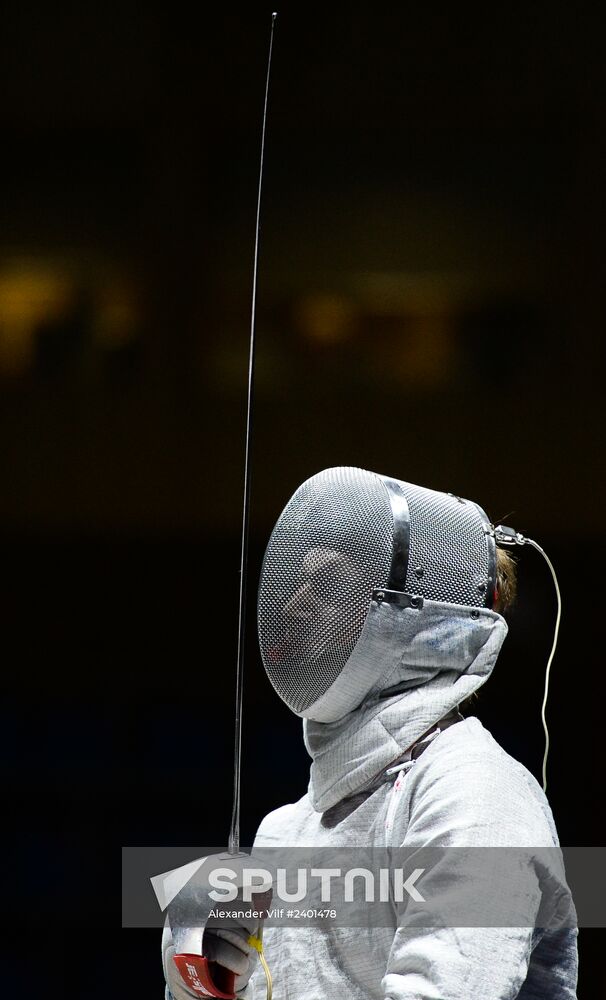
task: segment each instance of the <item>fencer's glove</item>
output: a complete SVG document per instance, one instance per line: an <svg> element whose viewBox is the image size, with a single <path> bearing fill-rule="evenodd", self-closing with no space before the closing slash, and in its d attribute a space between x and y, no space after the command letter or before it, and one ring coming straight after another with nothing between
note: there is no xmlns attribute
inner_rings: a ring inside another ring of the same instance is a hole
<svg viewBox="0 0 606 1000"><path fill-rule="evenodd" d="M259 923L251 920L250 922L243 921L241 926L229 928L206 928L203 938L203 954L206 959L217 963L235 974L235 992L241 992L245 988L254 970L259 952L247 942L250 935L259 936ZM181 976L172 957L176 954L170 929L165 925L162 938L162 956L166 985L165 1000L190 1000L198 995L188 988Z"/></svg>

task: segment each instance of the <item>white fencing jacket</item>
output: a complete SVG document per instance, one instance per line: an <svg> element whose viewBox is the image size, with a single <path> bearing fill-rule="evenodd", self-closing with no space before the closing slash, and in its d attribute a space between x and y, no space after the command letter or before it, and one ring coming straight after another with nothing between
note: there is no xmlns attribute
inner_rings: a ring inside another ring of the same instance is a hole
<svg viewBox="0 0 606 1000"><path fill-rule="evenodd" d="M304 738L312 760L309 790L299 801L274 810L261 822L253 848L275 846L334 847L403 846L412 850L433 846L536 847L558 845L549 803L532 775L500 747L476 717L467 718L442 731L402 775L385 773L419 737L488 678L508 629L502 617L487 609L470 625L469 610L428 601L422 626L398 648L374 649L387 665L361 703L336 723L304 722ZM406 909L394 906L392 927L266 926L264 948L274 979L274 1000L514 1000L573 1000L576 996L577 966L576 928L545 930L528 927L416 927L407 922ZM258 967L242 997L263 1000L266 980Z"/></svg>

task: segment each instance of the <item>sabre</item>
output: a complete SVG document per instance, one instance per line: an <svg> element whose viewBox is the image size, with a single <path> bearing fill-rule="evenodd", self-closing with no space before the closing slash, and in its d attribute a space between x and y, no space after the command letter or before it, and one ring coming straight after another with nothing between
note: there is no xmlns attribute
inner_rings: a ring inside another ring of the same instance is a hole
<svg viewBox="0 0 606 1000"><path fill-rule="evenodd" d="M233 791L233 803L227 853L201 859L193 876L185 871L185 882L168 905L167 926L170 930L173 946L172 960L190 993L202 998L211 996L223 1000L235 1000L235 974L220 963L206 957L203 941L214 903L208 892L207 871L214 863L236 869L237 885L242 886L244 865L252 859L240 850L240 775L241 771L243 684L246 617L246 581L248 556L250 496L250 462L254 379L256 306L260 231L260 218L267 114L274 32L277 13L272 12L262 119L260 159L257 197L252 287L244 471L236 676ZM263 951L263 923L261 919L257 932L250 935L246 943L257 951L266 977L268 1000L272 998L272 979ZM255 910L266 911L271 897L271 888L266 887L253 898ZM170 872L151 880L162 884L174 874Z"/></svg>
<svg viewBox="0 0 606 1000"><path fill-rule="evenodd" d="M248 555L250 497L250 449L252 434L252 407L254 384L256 307L261 203L267 113L275 21L278 13L273 11L272 16L263 109L259 174L257 200L252 285L246 426L241 547L237 660L236 671L233 807L228 844L229 855L238 855L240 851L240 789L242 726L243 679L246 617L246 578Z"/></svg>

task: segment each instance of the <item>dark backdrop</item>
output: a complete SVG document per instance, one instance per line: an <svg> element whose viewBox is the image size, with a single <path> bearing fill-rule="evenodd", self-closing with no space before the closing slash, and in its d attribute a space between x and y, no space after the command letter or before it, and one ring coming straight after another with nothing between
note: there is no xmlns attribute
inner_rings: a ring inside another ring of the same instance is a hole
<svg viewBox="0 0 606 1000"><path fill-rule="evenodd" d="M17 897L8 917L6 976L17 995L162 996L158 933L119 930L119 866L121 845L224 843L229 824L248 327L261 112L270 12L259 5L193 14L186 5L147 9L129 5L15 7L4 18L0 243L0 442L5 465L0 511L5 621L5 809L16 843ZM264 545L280 508L303 479L329 465L353 464L477 499L491 515L535 537L552 557L560 576L565 612L548 708L552 739L549 794L564 845L598 845L602 837L601 630L599 599L604 549L600 442L603 306L603 35L587 14L551 4L477 10L337 9L288 4L278 18L267 142L257 321L258 340L249 583L253 596ZM540 776L542 685L555 615L554 587L537 553L520 553L520 597L495 675L480 697L476 711L508 751ZM278 702L260 667L250 615L244 729L243 842L268 810L305 792L308 766L297 720ZM581 997L604 997L603 931L581 932Z"/></svg>

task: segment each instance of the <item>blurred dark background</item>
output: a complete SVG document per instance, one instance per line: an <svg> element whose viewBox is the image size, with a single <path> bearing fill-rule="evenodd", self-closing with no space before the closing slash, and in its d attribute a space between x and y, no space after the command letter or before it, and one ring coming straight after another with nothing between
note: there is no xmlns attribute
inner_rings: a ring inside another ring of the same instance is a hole
<svg viewBox="0 0 606 1000"><path fill-rule="evenodd" d="M11 932L5 970L13 996L163 997L157 931L119 931L119 869L121 845L225 843L231 806L231 758L250 295L262 103L271 10L258 5L193 14L189 6L146 7L129 4L14 6L3 15L0 247L1 552L6 649L3 716L6 814L17 841L18 900L8 926L32 925L41 984L15 963ZM563 845L598 845L603 838L602 627L592 599L599 595L604 553L601 463L604 200L604 36L597 22L563 3L487 9L337 8L290 4L278 16L267 137L257 315L258 337L249 578L252 608L262 552L274 520L299 482L326 466L349 463L476 499L491 515L538 539L558 567L565 614L550 687L550 797ZM539 709L556 608L552 581L537 552L520 552L520 597L495 674L476 709L502 745L539 777L543 746ZM299 725L274 695L259 663L251 612L245 695L243 842L250 842L265 812L304 793L308 766ZM581 997L604 998L604 930L581 932Z"/></svg>

